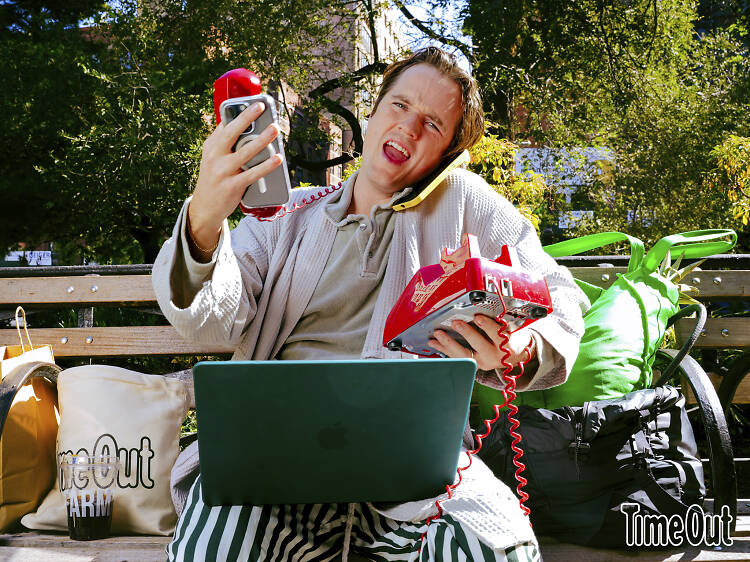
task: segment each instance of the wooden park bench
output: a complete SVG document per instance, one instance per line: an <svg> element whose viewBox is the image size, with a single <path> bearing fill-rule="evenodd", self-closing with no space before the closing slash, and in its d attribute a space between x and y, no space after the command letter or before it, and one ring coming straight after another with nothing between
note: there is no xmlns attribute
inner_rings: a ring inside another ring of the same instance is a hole
<svg viewBox="0 0 750 562"><path fill-rule="evenodd" d="M17 305L22 305L26 311L33 342L51 344L58 364L65 366L87 361L106 364L116 358L226 355L232 351L229 347L186 342L161 318L159 325L117 326L98 326L96 321L104 307L158 314L150 277L150 265L134 266L88 266L0 268L0 322L7 325ZM696 360L689 356L680 365L695 379L684 387L691 397L696 390L706 405L700 415L719 429L707 436L713 462L706 461L711 477L710 488L716 497L707 504L729 505L738 515L733 536L735 545L718 550L713 547L694 547L647 551L637 556L649 560L750 560L750 499L750 483L749 458L733 459L724 415L734 403L750 403L750 377L743 377L750 369L750 354L741 354L725 365L717 354L717 350L735 350L741 352L750 348L750 317L739 318L709 318L694 348L700 349L707 375ZM163 560L168 537L120 536L89 542L70 541L64 533L20 532L0 534L0 560L99 560ZM750 256L713 258L688 280L701 289L700 299L708 302L750 300ZM631 560L635 554L632 550L603 550L562 543L540 537L542 553L546 560ZM558 261L570 267L578 278L604 285L613 282L618 272L624 271L624 257L564 258ZM77 325L72 327L36 327L35 318L49 308L63 308L76 311ZM684 318L677 321L676 330L682 339L688 336L696 319ZM18 344L16 329L0 329L0 345ZM176 373L190 388L192 381L189 370ZM12 382L7 379L0 384L0 401ZM51 371L46 374L54 380L56 373ZM740 500L736 494L739 480Z"/></svg>

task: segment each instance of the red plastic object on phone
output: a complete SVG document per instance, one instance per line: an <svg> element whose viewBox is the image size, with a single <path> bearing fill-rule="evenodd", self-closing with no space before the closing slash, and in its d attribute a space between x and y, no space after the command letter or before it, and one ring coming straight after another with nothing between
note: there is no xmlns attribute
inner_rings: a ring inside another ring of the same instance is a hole
<svg viewBox="0 0 750 562"><path fill-rule="evenodd" d="M219 110L221 103L227 99L232 98L256 95L261 94L261 81L255 73L244 68L237 68L227 72L214 82L214 103L215 115L217 126L221 121Z"/></svg>
<svg viewBox="0 0 750 562"><path fill-rule="evenodd" d="M394 351L402 351L428 357L442 357L440 353L427 344L435 329L444 330L458 342L467 345L463 338L451 328L451 321L458 318L472 324L475 313L496 319L501 318L507 323L507 333L511 333L551 313L553 309L547 283L541 275L520 269L515 249L504 245L495 261L481 257L476 236L464 233L461 246L453 251L442 249L440 263L420 268L411 280L389 314L384 330L383 345Z"/></svg>

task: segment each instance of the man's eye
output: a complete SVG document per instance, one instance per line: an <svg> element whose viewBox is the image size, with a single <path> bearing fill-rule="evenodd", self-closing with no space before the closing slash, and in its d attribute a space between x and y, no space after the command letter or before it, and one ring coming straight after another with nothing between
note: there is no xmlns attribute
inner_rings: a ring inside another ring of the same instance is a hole
<svg viewBox="0 0 750 562"><path fill-rule="evenodd" d="M438 126L434 123L432 122L427 122L427 126L432 128L433 129L438 132L440 132L440 130Z"/></svg>
<svg viewBox="0 0 750 562"><path fill-rule="evenodd" d="M394 102L394 106L400 109L404 109L405 107L406 106L402 103L398 102Z"/></svg>

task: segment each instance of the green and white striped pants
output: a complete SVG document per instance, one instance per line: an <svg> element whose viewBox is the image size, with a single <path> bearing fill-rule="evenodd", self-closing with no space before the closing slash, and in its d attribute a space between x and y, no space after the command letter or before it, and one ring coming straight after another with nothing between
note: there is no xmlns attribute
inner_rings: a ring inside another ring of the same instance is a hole
<svg viewBox="0 0 750 562"><path fill-rule="evenodd" d="M167 547L168 559L179 561L317 561L340 560L344 549L370 560L381 561L445 561L500 562L504 561L535 562L541 559L534 544L522 544L497 552L479 542L476 536L449 515L430 522L420 555L421 537L425 530L425 523L406 523L393 520L378 513L368 504L321 504L258 506L208 506L202 502L200 476L193 485L177 526L173 540Z"/></svg>

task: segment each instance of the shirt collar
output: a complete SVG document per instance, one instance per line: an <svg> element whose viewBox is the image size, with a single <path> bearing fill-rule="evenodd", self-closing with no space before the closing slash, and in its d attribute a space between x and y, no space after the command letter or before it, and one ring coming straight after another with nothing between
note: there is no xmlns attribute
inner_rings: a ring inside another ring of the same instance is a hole
<svg viewBox="0 0 750 562"><path fill-rule="evenodd" d="M349 215L348 210L351 203L355 181L359 171L357 171L345 181L342 189L332 198L325 203L323 212L330 222L339 226L356 219L354 217L363 215ZM389 202L378 205L373 209L373 215L380 210L391 210L394 203L398 200L412 191L413 187L407 187L393 194Z"/></svg>

